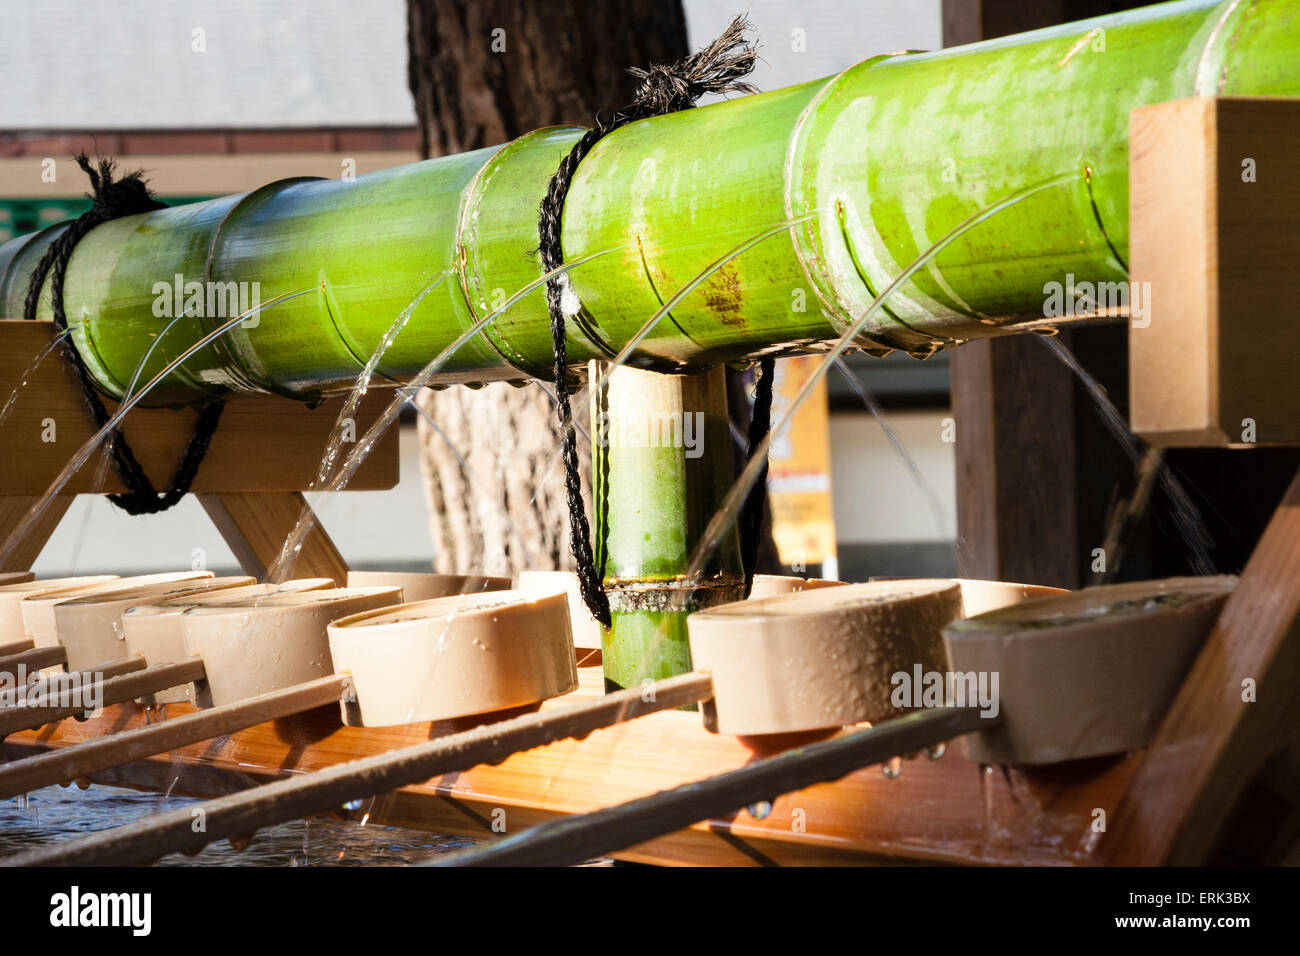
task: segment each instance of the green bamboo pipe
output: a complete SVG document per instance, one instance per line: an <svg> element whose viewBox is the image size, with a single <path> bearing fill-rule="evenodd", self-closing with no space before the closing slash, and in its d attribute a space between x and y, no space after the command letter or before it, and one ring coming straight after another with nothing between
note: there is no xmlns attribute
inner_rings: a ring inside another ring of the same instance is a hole
<svg viewBox="0 0 1300 956"><path fill-rule="evenodd" d="M574 365L609 358L666 299L721 255L786 220L811 217L766 239L722 267L678 303L634 354L637 365L686 371L784 350L810 349L837 335L918 253L979 209L1027 186L1069 174L1071 180L999 213L952 244L909 283L867 330L876 351L895 346L922 355L941 344L1001 333L1010 318L1042 314L1043 285L1071 274L1097 282L1121 279L1128 245L1128 114L1141 105L1195 95L1300 95L1300 0L1189 0L959 48L873 58L831 79L632 124L605 138L580 165L565 205L565 257L617 249L571 273L569 356ZM501 147L409 165L345 181L299 180L275 183L251 193L132 217L99 226L80 242L69 265L64 298L76 345L102 389L118 396L169 319L161 299L175 282L246 283L246 301L306 289L195 356L150 398L161 405L188 402L227 390L276 392L308 400L348 387L404 305L445 269L453 275L426 296L379 366L381 377L402 382L490 310L538 276L536 210L548 179L579 131L548 128ZM442 383L524 378L547 374L550 348L543 294L538 289L459 350L437 380ZM28 275L58 227L0 245L0 314L18 318ZM155 349L143 381L221 319L197 316L180 320Z"/></svg>
<svg viewBox="0 0 1300 956"><path fill-rule="evenodd" d="M692 670L685 618L698 609L743 598L744 579L736 528L730 527L697 578L686 580L693 552L733 483L725 372L721 367L689 375L664 374L627 367L599 372L609 378L592 410L593 498L596 515L595 554L611 609L612 626L602 637L602 658L607 691L635 687Z"/></svg>

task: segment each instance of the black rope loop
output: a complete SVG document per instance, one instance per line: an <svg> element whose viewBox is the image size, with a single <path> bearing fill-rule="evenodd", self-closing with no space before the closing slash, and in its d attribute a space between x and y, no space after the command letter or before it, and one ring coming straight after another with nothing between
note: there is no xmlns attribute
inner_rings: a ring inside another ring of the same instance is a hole
<svg viewBox="0 0 1300 956"><path fill-rule="evenodd" d="M757 568L765 494L768 472L767 449L762 447L770 431L775 368L774 358L765 358L759 362L757 379L755 383L754 400L748 434L747 462L760 453L763 459L761 469L745 500L739 524L742 565L745 577L744 596L749 597Z"/></svg>
<svg viewBox="0 0 1300 956"><path fill-rule="evenodd" d="M34 268L24 302L24 319L36 319L42 287L49 276L54 327L62 334L68 327L64 306L64 284L68 262L77 243L97 225L119 218L166 207L152 196L140 170L115 178L116 162L102 156L95 167L83 152L74 158L90 179L92 207L76 219L52 242ZM157 513L172 507L187 493L207 451L225 405L216 402L205 406L196 423L195 431L166 491L157 492L120 429L115 429L109 438L113 464L128 492L108 496L112 503L132 515ZM78 350L68 335L63 342L63 353L77 373L84 400L97 426L101 430L111 417Z"/></svg>
<svg viewBox="0 0 1300 956"><path fill-rule="evenodd" d="M757 47L746 38L751 26L745 16L735 18L719 37L703 49L675 64L655 66L648 70L629 69L641 82L630 105L610 115L597 116L595 125L582 136L558 166L539 209L539 253L544 274L563 266L562 217L565 198L578 165L600 139L628 123L693 107L698 98L708 93L755 93L757 88L744 80L757 62ZM609 600L603 588L603 573L596 568L581 484L567 373L567 350L562 299L567 277L554 277L546 282L546 297L553 341L555 395L559 418L572 548L584 604L606 629L612 622ZM756 496L761 519L762 486L756 485L745 505L747 514ZM759 383L767 382L770 406L770 375L765 374Z"/></svg>

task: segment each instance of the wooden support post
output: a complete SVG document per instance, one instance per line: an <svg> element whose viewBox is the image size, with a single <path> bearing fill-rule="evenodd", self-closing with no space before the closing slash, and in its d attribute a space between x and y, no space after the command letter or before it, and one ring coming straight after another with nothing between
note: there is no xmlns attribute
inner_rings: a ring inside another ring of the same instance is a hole
<svg viewBox="0 0 1300 956"><path fill-rule="evenodd" d="M0 560L0 571L24 571L30 569L73 501L73 495L58 495L50 503L39 521L17 546ZM0 495L0 540L12 528L22 521L28 512L40 500L38 495Z"/></svg>
<svg viewBox="0 0 1300 956"><path fill-rule="evenodd" d="M1143 316L1134 315L1129 334L1132 427L1136 433L1156 445L1201 446L1300 443L1300 354L1294 346L1300 311L1300 98L1192 98L1138 108L1131 114L1130 208L1133 293L1144 296Z"/></svg>
<svg viewBox="0 0 1300 956"><path fill-rule="evenodd" d="M1270 757L1293 743L1300 731L1300 696L1294 692L1300 677L1300 482L1298 473L1189 673L1103 837L1098 853L1100 862L1139 865L1186 865L1206 862L1240 796Z"/></svg>
<svg viewBox="0 0 1300 956"><path fill-rule="evenodd" d="M197 498L235 555L245 573L264 580L299 518L311 509L300 492L258 493L219 492L199 494ZM318 522L305 539L301 553L293 568L293 577L326 577L334 579L340 586L346 583L348 566L324 529Z"/></svg>
<svg viewBox="0 0 1300 956"><path fill-rule="evenodd" d="M1073 426L1075 390L1070 372L1029 335L1012 338L971 342L954 351L950 367L953 411L956 424L956 454L959 573L967 577L1014 581L1072 588L1079 584L1080 545L1077 530L1077 499L1073 493L1078 465Z"/></svg>
<svg viewBox="0 0 1300 956"><path fill-rule="evenodd" d="M309 488L339 413L338 399L313 408L275 396L238 396L231 399L192 487L246 572L262 578L306 504L300 490ZM33 359L49 347L54 330L49 322L0 320L0 405L18 388L11 414L0 429L0 532L2 541L50 485L76 449L92 436L93 430L75 377L55 352L31 370ZM196 414L195 410L137 407L128 414L123 427L139 460L158 487L163 487L187 445ZM93 482L103 453L93 455L49 505L41 520L4 561L0 571L28 569L78 493L117 493L125 490L114 470L107 469L102 487ZM397 484L399 468L397 428L391 428L374 448L348 486L355 490L387 489ZM307 539L294 574L346 580L347 564L319 524ZM360 404L355 417L355 434L363 435L392 396L377 388Z"/></svg>

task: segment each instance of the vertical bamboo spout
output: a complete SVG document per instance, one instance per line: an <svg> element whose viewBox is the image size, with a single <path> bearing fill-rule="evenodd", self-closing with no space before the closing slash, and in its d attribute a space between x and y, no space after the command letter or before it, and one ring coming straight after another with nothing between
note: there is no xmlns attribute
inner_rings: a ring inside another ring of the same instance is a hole
<svg viewBox="0 0 1300 956"><path fill-rule="evenodd" d="M603 657L607 690L631 687L691 670L685 620L689 613L711 605L740 599L743 595L743 574L734 523L697 580L687 581L686 574L701 536L733 481L724 368L683 376L621 367L609 374L607 389L593 406L593 498L595 503L596 557L611 604L613 626L604 636ZM591 363L593 381L599 365Z"/></svg>

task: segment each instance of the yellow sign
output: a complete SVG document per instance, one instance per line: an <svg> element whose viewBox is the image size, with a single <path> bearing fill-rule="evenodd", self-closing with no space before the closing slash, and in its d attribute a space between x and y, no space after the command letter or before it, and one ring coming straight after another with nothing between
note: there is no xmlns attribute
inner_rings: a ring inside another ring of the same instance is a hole
<svg viewBox="0 0 1300 956"><path fill-rule="evenodd" d="M769 455L768 489L772 515L773 535L782 563L801 574L810 565L822 565L823 576L835 577L837 573L836 537L832 504L828 393L824 376L787 426L774 436ZM772 419L774 427L781 421L790 405L823 360L821 356L800 356L776 361Z"/></svg>

